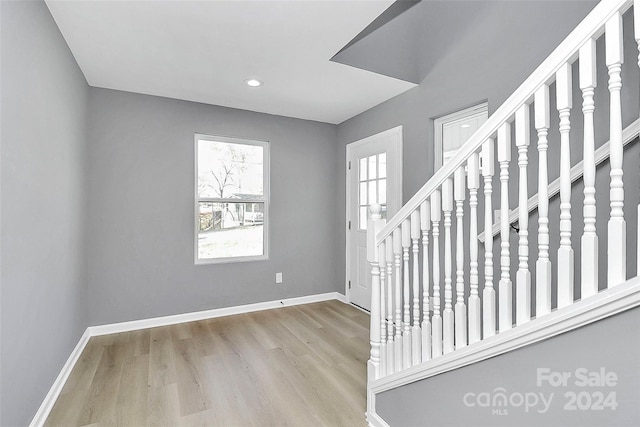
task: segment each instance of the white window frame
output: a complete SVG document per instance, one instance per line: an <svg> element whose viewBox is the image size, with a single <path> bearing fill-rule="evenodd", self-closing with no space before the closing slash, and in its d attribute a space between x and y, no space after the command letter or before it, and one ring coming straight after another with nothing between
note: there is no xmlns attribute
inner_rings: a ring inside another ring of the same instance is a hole
<svg viewBox="0 0 640 427"><path fill-rule="evenodd" d="M488 101L483 102L475 105L434 119L434 173L441 167L443 166L444 157L443 142L443 135L444 125L477 117L488 119Z"/></svg>
<svg viewBox="0 0 640 427"><path fill-rule="evenodd" d="M254 140L250 139L212 135L196 133L194 137L194 233L194 261L196 265L229 263L268 260L269 256L270 200L270 145L268 141ZM259 146L263 147L263 197L252 199L232 199L209 197L200 197L198 190L198 140L204 140L218 142ZM264 203L263 226L263 254L254 256L228 257L199 259L198 254L199 214L199 202L226 203Z"/></svg>

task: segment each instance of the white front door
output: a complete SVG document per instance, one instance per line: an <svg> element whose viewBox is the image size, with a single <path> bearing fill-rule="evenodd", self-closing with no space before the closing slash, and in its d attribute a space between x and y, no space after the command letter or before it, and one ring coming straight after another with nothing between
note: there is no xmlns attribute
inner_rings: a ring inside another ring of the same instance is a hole
<svg viewBox="0 0 640 427"><path fill-rule="evenodd" d="M347 244L346 248L347 284L347 299L354 304L369 311L371 298L370 279L371 267L367 260L366 234L367 234L368 207L375 203L382 205L382 218L390 218L401 208L402 192L402 127L400 126L347 145Z"/></svg>

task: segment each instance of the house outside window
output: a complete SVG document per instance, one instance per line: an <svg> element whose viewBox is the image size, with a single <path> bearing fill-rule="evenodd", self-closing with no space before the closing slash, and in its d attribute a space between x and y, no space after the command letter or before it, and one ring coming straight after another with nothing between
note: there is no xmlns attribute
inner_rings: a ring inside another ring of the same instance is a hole
<svg viewBox="0 0 640 427"><path fill-rule="evenodd" d="M195 139L196 172L195 185L195 264L259 260L268 259L269 152L269 142L196 134Z"/></svg>

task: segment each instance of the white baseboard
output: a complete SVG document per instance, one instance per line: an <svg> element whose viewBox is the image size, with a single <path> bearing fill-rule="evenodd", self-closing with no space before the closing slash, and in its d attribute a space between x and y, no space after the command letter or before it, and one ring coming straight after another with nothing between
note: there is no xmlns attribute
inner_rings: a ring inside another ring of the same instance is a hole
<svg viewBox="0 0 640 427"><path fill-rule="evenodd" d="M187 322L196 321L220 317L253 312L284 307L331 300L344 300L344 296L336 292L319 294L251 304L194 312L137 320L89 327L90 332L90 336L94 336L110 334L170 325Z"/></svg>
<svg viewBox="0 0 640 427"><path fill-rule="evenodd" d="M337 292L326 293L244 305L168 316L95 326L91 326L87 328L69 357L30 424L30 427L41 427L47 419L69 376L90 338L96 336L123 332L200 320L272 309L332 300L337 300L346 304L345 296Z"/></svg>
<svg viewBox="0 0 640 427"><path fill-rule="evenodd" d="M42 426L46 420L54 404L61 392L72 370L83 351L91 336L88 328L83 334L67 360L58 376L53 384L34 417L30 425L30 427Z"/></svg>
<svg viewBox="0 0 640 427"><path fill-rule="evenodd" d="M334 292L333 294L335 295L335 299L343 303L347 304L348 302L346 296L338 292Z"/></svg>

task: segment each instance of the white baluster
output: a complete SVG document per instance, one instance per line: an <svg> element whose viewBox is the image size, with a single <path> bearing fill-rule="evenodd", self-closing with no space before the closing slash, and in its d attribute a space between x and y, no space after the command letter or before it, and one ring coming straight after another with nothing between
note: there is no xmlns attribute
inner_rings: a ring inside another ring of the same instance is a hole
<svg viewBox="0 0 640 427"><path fill-rule="evenodd" d="M385 376L387 372L387 349L386 312L386 255L385 244L383 241L378 247L378 259L380 282L380 375Z"/></svg>
<svg viewBox="0 0 640 427"><path fill-rule="evenodd" d="M638 55L638 65L640 68L640 0L634 0L634 31L635 37L638 47L639 54ZM637 275L640 275L640 204L638 205L637 226L638 235L637 238Z"/></svg>
<svg viewBox="0 0 640 427"><path fill-rule="evenodd" d="M470 250L470 278L469 315L469 343L471 344L481 339L481 320L480 299L478 293L479 276L478 271L478 242L477 209L478 203L477 194L479 186L479 158L477 153L473 153L467 161L467 184L469 188L470 224L469 240Z"/></svg>
<svg viewBox="0 0 640 427"><path fill-rule="evenodd" d="M610 163L611 167L610 178L610 200L611 212L608 224L608 288L626 281L626 225L623 213L624 199L623 176L623 155L621 103L620 94L622 85L621 74L621 69L623 62L623 52L622 19L620 13L616 13L605 25L606 64L609 72L610 110Z"/></svg>
<svg viewBox="0 0 640 427"><path fill-rule="evenodd" d="M574 253L571 243L571 183L570 172L571 166L569 133L570 135L570 110L572 106L572 77L570 64L564 64L556 73L556 89L557 105L560 121L559 125L561 149L560 158L560 243L557 260L558 264L558 309L573 303L574 271Z"/></svg>
<svg viewBox="0 0 640 427"><path fill-rule="evenodd" d="M455 348L464 348L467 344L467 317L466 306L464 300L464 238L463 215L463 205L466 195L464 166L460 166L455 172L454 179L454 195L456 207L456 285L455 324Z"/></svg>
<svg viewBox="0 0 640 427"><path fill-rule="evenodd" d="M499 302L498 306L499 316L499 330L502 332L512 328L513 321L512 312L512 282L510 278L510 267L509 234L510 232L508 190L509 174L508 168L511 157L511 127L508 122L501 125L498 131L498 160L500 167L501 195L501 207L500 211L501 225L501 255L500 259L501 271L501 278L499 284Z"/></svg>
<svg viewBox="0 0 640 427"><path fill-rule="evenodd" d="M412 314L413 320L412 328L411 332L412 336L412 365L418 365L421 361L421 343L420 320L420 284L419 269L420 271L419 254L420 222L420 212L417 210L412 213L410 218L411 224L411 234L413 258L413 310Z"/></svg>
<svg viewBox="0 0 640 427"><path fill-rule="evenodd" d="M440 234L439 225L441 218L441 205L440 190L435 190L431 197L431 215L432 225L433 247L433 261L432 265L433 275L433 298L434 302L433 306L432 329L432 357L435 358L443 354L442 328L440 285L439 235Z"/></svg>
<svg viewBox="0 0 640 427"><path fill-rule="evenodd" d="M482 173L484 181L485 209L484 217L485 249L485 284L482 297L483 309L483 338L487 338L496 334L496 300L493 279L493 240L492 236L493 220L492 197L492 179L495 172L495 144L494 139L490 138L482 145Z"/></svg>
<svg viewBox="0 0 640 427"><path fill-rule="evenodd" d="M429 285L430 281L429 266L429 255L428 251L429 247L430 213L430 202L427 200L421 204L420 211L420 222L422 234L423 256L422 262L423 268L423 307L422 336L422 363L431 359L431 324L429 315L430 313L430 300Z"/></svg>
<svg viewBox="0 0 640 427"><path fill-rule="evenodd" d="M453 204L453 182L452 178L448 178L443 184L442 189L442 207L444 215L444 300L445 302L443 314L443 350L444 354L448 353L454 350L454 314L452 304L452 252L451 231Z"/></svg>
<svg viewBox="0 0 640 427"><path fill-rule="evenodd" d="M395 372L395 356L394 327L393 294L394 290L393 281L393 261L394 257L393 248L393 236L388 236L385 240L385 246L386 254L385 254L387 274L387 331L388 335L387 342L387 374L389 375Z"/></svg>
<svg viewBox="0 0 640 427"><path fill-rule="evenodd" d="M538 258L536 264L536 319L551 312L551 284L552 268L549 256L549 242L548 213L549 209L548 190L548 175L547 168L548 162L547 158L548 140L547 136L550 125L549 88L546 84L536 91L534 99L535 126L537 131L538 139L537 147L539 154L538 185Z"/></svg>
<svg viewBox="0 0 640 427"><path fill-rule="evenodd" d="M516 144L518 151L519 181L519 242L518 253L519 263L516 278L516 321L518 325L528 322L531 318L531 277L528 265L529 254L528 241L528 222L529 218L528 209L528 188L527 173L528 159L527 152L530 142L530 112L528 104L525 104L517 110L515 117L516 134Z"/></svg>
<svg viewBox="0 0 640 427"><path fill-rule="evenodd" d="M583 106L584 124L583 141L584 173L583 177L584 185L584 204L583 208L584 224L584 229L581 241L581 300L598 293L598 238L596 232L596 215L595 182L596 176L595 153L594 120L595 105L594 100L594 92L597 84L596 71L596 44L594 39L590 39L582 47L579 52L579 72L580 86L583 96Z"/></svg>
<svg viewBox="0 0 640 427"><path fill-rule="evenodd" d="M370 339L371 349L369 366L373 371L373 378L381 378L380 361L380 350L381 332L380 327L381 323L380 306L380 298L381 294L380 283L380 271L378 259L378 251L375 245L375 235L383 227L383 220L381 220L381 209L380 205L373 205L369 207L370 215L367 226L367 259L372 268L371 272L372 278L371 292L370 331Z"/></svg>
<svg viewBox="0 0 640 427"><path fill-rule="evenodd" d="M403 358L402 354L403 350L402 323L402 278L401 274L402 234L400 228L396 228L393 232L393 245L395 272L394 271L395 281L395 333L394 346L395 352L394 357L395 367L394 371L398 372L403 369Z"/></svg>
<svg viewBox="0 0 640 427"><path fill-rule="evenodd" d="M412 354L411 345L411 330L410 307L410 274L409 267L410 227L410 219L405 219L401 226L404 268L403 271L403 352L403 368L406 369L411 367Z"/></svg>

